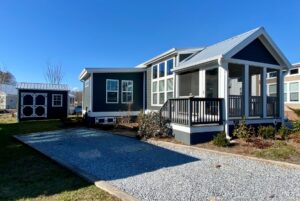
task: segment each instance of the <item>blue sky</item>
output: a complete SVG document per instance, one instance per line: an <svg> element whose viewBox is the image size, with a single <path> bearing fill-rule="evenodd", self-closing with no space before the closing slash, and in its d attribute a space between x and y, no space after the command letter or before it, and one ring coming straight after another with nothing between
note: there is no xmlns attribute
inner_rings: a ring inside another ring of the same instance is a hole
<svg viewBox="0 0 300 201"><path fill-rule="evenodd" d="M204 1L180 0L153 0L149 1L135 0L99 0L95 1L89 0L66 1L58 0L0 0L0 65L4 66L16 76L17 81L44 82L44 74L46 63L61 64L65 75L64 80L71 88L81 88L81 84L78 80L78 75L84 67L132 67L160 53L173 47L189 47L206 46L260 26L264 26L273 39L292 63L300 61L300 1L266 0L253 0L249 1L231 0L208 0Z"/></svg>

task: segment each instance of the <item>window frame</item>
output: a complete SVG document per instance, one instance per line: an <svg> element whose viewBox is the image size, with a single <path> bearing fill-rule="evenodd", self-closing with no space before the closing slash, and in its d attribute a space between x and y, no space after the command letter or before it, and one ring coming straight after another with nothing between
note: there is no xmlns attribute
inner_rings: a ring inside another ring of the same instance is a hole
<svg viewBox="0 0 300 201"><path fill-rule="evenodd" d="M164 105L159 103L160 97L160 93L164 93L164 102L168 101L167 100L167 96L168 92L173 92L173 98L175 93L174 94L175 89L174 84L175 81L174 76L175 78L173 71L172 74L168 75L168 66L167 68L168 61L173 60L173 65L172 69L174 69L175 65L175 57L172 57L157 63L155 63L150 67L151 69L151 106L160 106ZM173 90L167 90L167 80L171 78L173 78ZM164 63L164 76L162 77L159 76L159 67L161 63ZM164 89L163 91L159 91L159 81L162 81L160 80L164 80ZM157 69L157 77L155 78L153 78L153 72L155 65ZM156 83L156 91L153 90L153 86L155 81ZM154 103L154 96L156 93L156 103Z"/></svg>
<svg viewBox="0 0 300 201"><path fill-rule="evenodd" d="M295 81L291 81L293 82L289 82L288 86L289 86L289 97L288 95L289 99L289 102L292 103L298 103L300 99L299 98L299 82ZM298 84L298 91L291 91L291 86L289 85L293 84L296 84L294 83ZM298 97L296 101L292 101L291 98L291 94L294 93L298 93Z"/></svg>
<svg viewBox="0 0 300 201"><path fill-rule="evenodd" d="M52 94L52 107L63 107L63 94ZM54 100L55 95L56 96L59 96L60 98L60 105L55 105L54 102L58 100Z"/></svg>
<svg viewBox="0 0 300 201"><path fill-rule="evenodd" d="M124 104L132 104L133 102L133 98L134 84L133 80L122 80L121 83L121 103ZM127 82L131 82L132 86L132 91L123 91L123 83L124 83ZM123 93L131 93L131 101L127 102L123 101Z"/></svg>
<svg viewBox="0 0 300 201"><path fill-rule="evenodd" d="M106 104L118 104L119 102L119 80L115 79L106 79ZM117 93L117 101L115 102L108 102L108 92L113 92ZM109 81L113 81L117 82L117 90L109 90L107 89L108 85L108 83Z"/></svg>
<svg viewBox="0 0 300 201"><path fill-rule="evenodd" d="M297 68L293 68L295 69L290 69L289 71L289 75L298 75L299 73L299 69ZM297 71L297 73L290 73L293 71Z"/></svg>

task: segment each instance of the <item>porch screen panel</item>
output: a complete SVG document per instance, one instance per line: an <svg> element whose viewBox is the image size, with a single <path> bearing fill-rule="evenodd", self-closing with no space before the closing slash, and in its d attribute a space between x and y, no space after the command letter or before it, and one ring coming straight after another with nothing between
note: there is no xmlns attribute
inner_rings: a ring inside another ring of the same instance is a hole
<svg viewBox="0 0 300 201"><path fill-rule="evenodd" d="M179 96L199 96L199 71L192 71L194 72L182 73L184 74L179 74Z"/></svg>
<svg viewBox="0 0 300 201"><path fill-rule="evenodd" d="M231 62L228 66L228 76L229 74L228 81L228 101L229 107L228 105L229 111L229 117L239 117L243 116L244 108L244 104L243 100L244 92L243 90L244 86L244 67L243 65L235 64L231 64Z"/></svg>
<svg viewBox="0 0 300 201"><path fill-rule="evenodd" d="M272 79L267 80L268 84L267 93L267 106L266 104L267 110L267 116L271 117L275 117L278 116L279 106L279 83L278 81L279 71L275 69L267 68L267 73Z"/></svg>
<svg viewBox="0 0 300 201"><path fill-rule="evenodd" d="M262 89L262 79L263 68L254 66L249 66L249 116L260 117L263 115L263 98L261 93Z"/></svg>

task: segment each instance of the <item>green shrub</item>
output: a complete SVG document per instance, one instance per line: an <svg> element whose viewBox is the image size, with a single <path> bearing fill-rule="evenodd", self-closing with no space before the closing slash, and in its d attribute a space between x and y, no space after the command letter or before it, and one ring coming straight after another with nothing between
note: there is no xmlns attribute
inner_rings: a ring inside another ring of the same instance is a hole
<svg viewBox="0 0 300 201"><path fill-rule="evenodd" d="M161 121L160 114L157 112L150 112L146 114L141 112L138 117L138 122L139 128L137 136L140 138L149 139L147 138L156 137L171 137L172 135L172 130L170 126L169 122L165 121Z"/></svg>
<svg viewBox="0 0 300 201"><path fill-rule="evenodd" d="M246 139L246 140L253 136L254 134L255 136L254 128L250 126L249 127L246 125L245 118L243 117L239 124L236 126L233 132L233 136L237 137L241 139Z"/></svg>
<svg viewBox="0 0 300 201"><path fill-rule="evenodd" d="M288 127L286 125L282 124L279 130L277 131L279 132L277 132L281 139L286 140L284 139L288 139L288 134L289 136L290 131Z"/></svg>
<svg viewBox="0 0 300 201"><path fill-rule="evenodd" d="M226 134L224 131L219 133L215 136L214 136L213 140L213 144L220 147L226 147L230 145L230 143L228 139L226 138Z"/></svg>
<svg viewBox="0 0 300 201"><path fill-rule="evenodd" d="M275 129L273 126L259 126L258 131L258 136L262 137L264 139L274 139L275 137L276 130Z"/></svg>
<svg viewBox="0 0 300 201"><path fill-rule="evenodd" d="M297 120L293 122L293 127L292 131L295 132L300 132L300 120Z"/></svg>

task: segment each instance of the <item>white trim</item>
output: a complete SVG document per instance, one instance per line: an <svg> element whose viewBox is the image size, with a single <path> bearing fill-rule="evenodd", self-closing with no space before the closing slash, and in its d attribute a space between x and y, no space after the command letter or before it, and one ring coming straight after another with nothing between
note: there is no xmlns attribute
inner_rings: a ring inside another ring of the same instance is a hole
<svg viewBox="0 0 300 201"><path fill-rule="evenodd" d="M124 104L132 104L133 102L133 89L134 87L133 80L121 80L121 103ZM124 83L127 82L131 82L132 86L132 91L123 91L123 83ZM131 93L131 101L127 102L124 102L123 99L123 93Z"/></svg>
<svg viewBox="0 0 300 201"><path fill-rule="evenodd" d="M93 111L93 75L95 74L91 73L90 78L90 106L89 111Z"/></svg>
<svg viewBox="0 0 300 201"><path fill-rule="evenodd" d="M196 126L191 127L178 124L172 123L171 122L171 126L173 130L175 130L183 132L188 134L202 132L217 132L224 131L224 125L216 125L218 124Z"/></svg>
<svg viewBox="0 0 300 201"><path fill-rule="evenodd" d="M128 116L128 111L120 111L114 112L110 111L112 112L89 112L88 115L90 117L109 117ZM136 116L141 112L139 111L131 111L130 114L132 116Z"/></svg>
<svg viewBox="0 0 300 201"><path fill-rule="evenodd" d="M96 73L126 73L141 72L145 72L145 69L137 68L130 68L126 67L128 68L84 68L80 74L79 76L79 80L84 80L89 74Z"/></svg>
<svg viewBox="0 0 300 201"><path fill-rule="evenodd" d="M115 79L106 79L106 104L118 104L119 102L119 80ZM108 97L107 94L109 92L113 92L117 93L117 101L115 102L108 102L107 97ZM108 82L109 81L116 81L117 83L117 90L107 90Z"/></svg>
<svg viewBox="0 0 300 201"><path fill-rule="evenodd" d="M261 27L258 29L249 36L244 40L230 50L226 53L224 54L224 58L228 59L230 58L249 44L257 38L264 36L267 41L272 49L274 49L275 53L275 56L272 50L271 52L268 46L267 48L267 46L263 40L260 40L272 55L274 57L284 62L285 67L287 68L291 68L292 66L290 63L281 51L273 41L269 35L267 33L263 27Z"/></svg>
<svg viewBox="0 0 300 201"><path fill-rule="evenodd" d="M18 119L25 118L47 118L47 93L34 93L22 92L20 93L21 97L21 103L20 114L18 114ZM33 101L32 105L24 105L24 99L23 99L25 95L30 95L33 99ZM36 105L36 97L40 95L43 96L45 98L45 102L44 105ZM23 108L26 107L31 107L33 111L32 114L33 115L28 116L24 115L23 112ZM35 113L35 108L37 107L43 107L45 111L44 110L44 114L40 116Z"/></svg>
<svg viewBox="0 0 300 201"><path fill-rule="evenodd" d="M63 107L63 94L52 94L52 107ZM60 105L54 105L54 98L55 96L59 96L60 98Z"/></svg>
<svg viewBox="0 0 300 201"><path fill-rule="evenodd" d="M245 64L251 66L259 67L264 68L271 68L275 70L279 70L283 68L282 67L278 65L274 65L265 63L250 61L237 59L228 58L230 59L225 59L225 61L229 63L233 63L245 65Z"/></svg>

